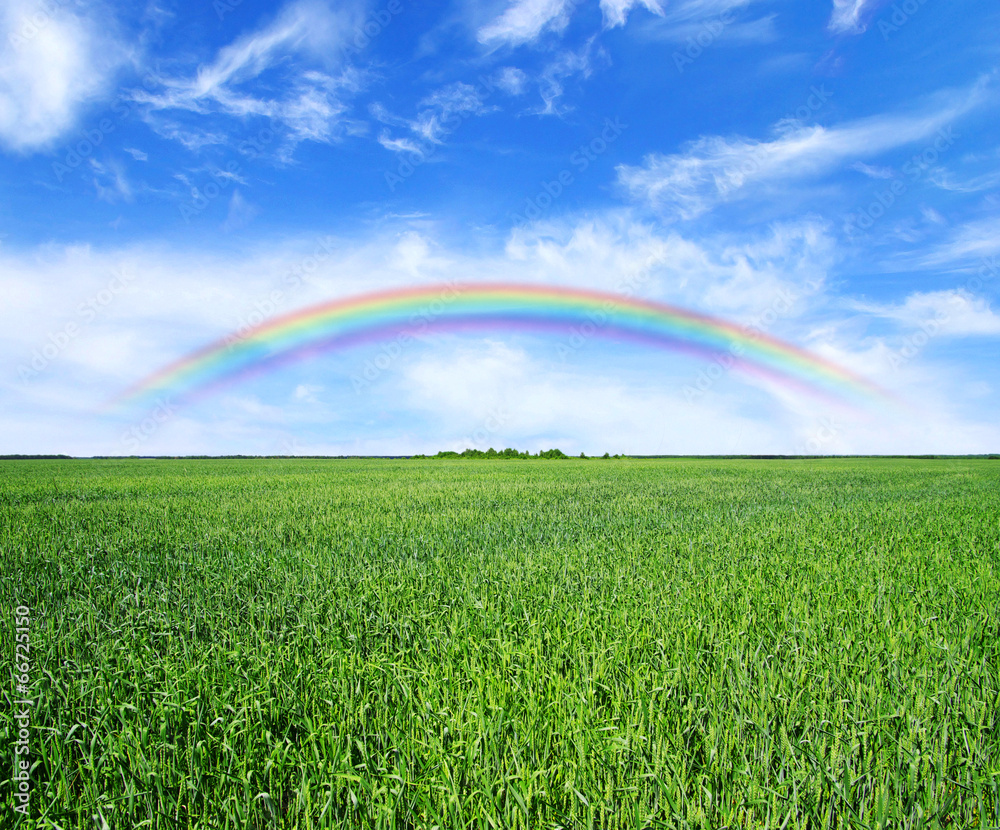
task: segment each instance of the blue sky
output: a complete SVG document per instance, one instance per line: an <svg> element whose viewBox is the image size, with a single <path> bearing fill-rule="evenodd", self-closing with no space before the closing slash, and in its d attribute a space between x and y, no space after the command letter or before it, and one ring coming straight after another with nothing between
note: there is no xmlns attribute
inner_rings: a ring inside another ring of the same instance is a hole
<svg viewBox="0 0 1000 830"><path fill-rule="evenodd" d="M407 453L468 446L560 447L571 453L795 453L996 452L1000 447L997 359L1000 354L1000 140L998 116L1000 9L984 3L750 0L492 0L458 3L211 0L138 4L53 0L5 0L0 7L0 260L5 302L0 345L0 452L95 454L262 453ZM694 358L598 339L567 355L556 337L501 332L424 337L396 355L373 343L255 377L192 405L99 416L94 408L147 373L242 326L318 302L374 290L451 281L495 280L610 290L642 273L640 295L765 329L880 383L911 405L901 412L848 411ZM381 367L362 388L351 382L377 361Z"/></svg>

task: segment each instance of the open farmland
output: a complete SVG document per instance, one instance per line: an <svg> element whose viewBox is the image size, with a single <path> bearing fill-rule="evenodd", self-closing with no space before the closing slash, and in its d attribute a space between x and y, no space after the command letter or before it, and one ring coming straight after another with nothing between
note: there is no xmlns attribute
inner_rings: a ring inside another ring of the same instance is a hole
<svg viewBox="0 0 1000 830"><path fill-rule="evenodd" d="M474 461L0 461L0 584L4 678L14 661L14 608L30 608L31 810L27 820L11 812L15 687L5 679L0 713L2 826L85 828L395 827L820 828L996 827L1000 818L1000 461L832 460L828 461L666 460Z"/></svg>

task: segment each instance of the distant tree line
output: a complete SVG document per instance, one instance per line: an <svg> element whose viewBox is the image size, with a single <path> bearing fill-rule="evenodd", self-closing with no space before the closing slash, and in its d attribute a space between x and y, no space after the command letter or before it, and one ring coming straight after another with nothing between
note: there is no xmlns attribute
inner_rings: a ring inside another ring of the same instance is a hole
<svg viewBox="0 0 1000 830"><path fill-rule="evenodd" d="M485 451L474 449L467 449L460 453L456 451L441 451L432 456L422 455L415 455L411 458L420 459L432 458L445 459L469 458L476 459L567 459L571 457L557 448L541 451L535 454L510 448L498 451L492 447ZM622 457L618 455L612 456L606 453L601 458L608 459ZM588 458L585 454L581 452L578 458Z"/></svg>
<svg viewBox="0 0 1000 830"><path fill-rule="evenodd" d="M62 454L56 455L32 454L8 454L6 455L0 455L0 460L48 460L71 459L71 456Z"/></svg>

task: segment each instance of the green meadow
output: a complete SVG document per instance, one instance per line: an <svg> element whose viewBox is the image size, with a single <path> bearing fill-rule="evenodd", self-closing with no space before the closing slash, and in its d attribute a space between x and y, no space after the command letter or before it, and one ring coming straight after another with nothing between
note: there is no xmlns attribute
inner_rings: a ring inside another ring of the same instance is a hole
<svg viewBox="0 0 1000 830"><path fill-rule="evenodd" d="M0 461L0 656L2 660L0 827L81 828L789 828L996 828L1000 821L1000 460L285 460ZM30 788L27 815L14 811L18 701L15 610L27 608Z"/></svg>

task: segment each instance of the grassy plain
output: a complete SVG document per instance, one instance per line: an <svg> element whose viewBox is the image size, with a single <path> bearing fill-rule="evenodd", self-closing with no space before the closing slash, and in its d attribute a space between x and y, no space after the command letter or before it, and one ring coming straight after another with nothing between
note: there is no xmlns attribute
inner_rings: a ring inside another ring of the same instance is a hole
<svg viewBox="0 0 1000 830"><path fill-rule="evenodd" d="M1000 810L1000 461L831 460L827 461L322 461L116 461L0 462L0 602L4 685L0 710L0 826L83 828L489 827L842 828L998 827ZM31 818L12 813L13 710L14 609L30 608Z"/></svg>

